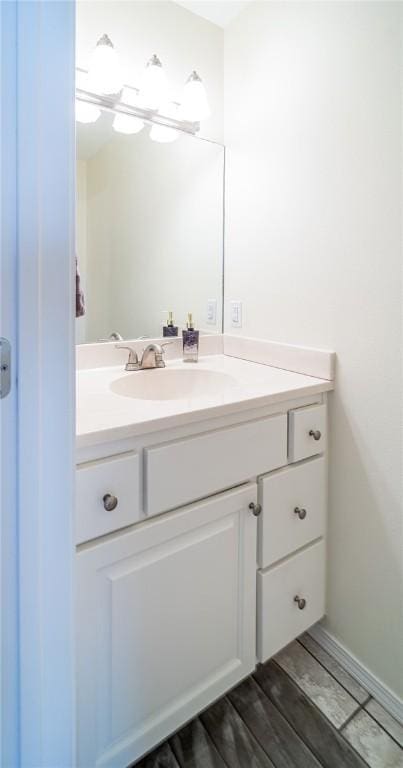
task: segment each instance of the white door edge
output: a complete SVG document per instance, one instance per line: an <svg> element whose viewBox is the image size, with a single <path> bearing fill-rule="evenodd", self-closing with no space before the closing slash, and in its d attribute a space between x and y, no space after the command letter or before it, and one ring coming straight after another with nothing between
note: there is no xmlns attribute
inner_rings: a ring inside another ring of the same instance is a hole
<svg viewBox="0 0 403 768"><path fill-rule="evenodd" d="M0 169L1 173L0 202L0 335L10 342L12 352L11 365L11 388L9 394L0 400L0 622L0 765L13 768L19 763L18 722L18 621L17 524L16 462L17 440L16 422L17 404L16 381L17 316L16 307L17 257L16 226L16 10L16 2L0 4L0 100Z"/></svg>
<svg viewBox="0 0 403 768"><path fill-rule="evenodd" d="M19 399L18 410L19 456L18 462L20 595L20 731L21 765L25 768L71 768L74 764L74 669L73 580L74 426L74 326L73 309L75 232L74 226L75 180L74 107L75 2L38 2L18 4L17 22L18 118L18 250Z"/></svg>

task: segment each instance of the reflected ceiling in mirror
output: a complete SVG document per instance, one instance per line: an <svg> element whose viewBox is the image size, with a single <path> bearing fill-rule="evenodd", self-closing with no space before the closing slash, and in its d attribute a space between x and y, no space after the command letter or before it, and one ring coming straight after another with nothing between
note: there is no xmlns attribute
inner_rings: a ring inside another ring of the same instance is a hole
<svg viewBox="0 0 403 768"><path fill-rule="evenodd" d="M153 338L162 336L169 310L173 312L174 326L185 327L187 313L192 312L196 327L206 333L222 333L224 147L181 132L169 143L152 139L153 126L146 125L139 133L127 135L113 130L114 112L104 111L95 123L77 123L77 257L85 299L85 315L77 320L77 343L88 343L108 339L113 332L125 339L133 339L142 336Z"/></svg>

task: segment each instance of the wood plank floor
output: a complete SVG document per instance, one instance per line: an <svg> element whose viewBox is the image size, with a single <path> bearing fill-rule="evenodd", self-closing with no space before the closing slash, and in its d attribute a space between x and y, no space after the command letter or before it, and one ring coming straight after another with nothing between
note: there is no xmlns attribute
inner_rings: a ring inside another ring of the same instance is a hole
<svg viewBox="0 0 403 768"><path fill-rule="evenodd" d="M148 755L135 764L138 768L367 768L403 768L403 728L333 659L308 636L304 635L267 663L259 666L254 673Z"/></svg>

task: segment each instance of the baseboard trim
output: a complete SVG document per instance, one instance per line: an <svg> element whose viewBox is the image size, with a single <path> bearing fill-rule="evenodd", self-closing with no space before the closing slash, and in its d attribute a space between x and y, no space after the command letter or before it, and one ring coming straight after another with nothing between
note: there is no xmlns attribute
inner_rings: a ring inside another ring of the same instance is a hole
<svg viewBox="0 0 403 768"><path fill-rule="evenodd" d="M338 661L343 668L348 672L396 719L403 724L403 700L399 697L384 684L372 673L353 655L346 649L344 645L322 626L316 623L308 632L319 645Z"/></svg>

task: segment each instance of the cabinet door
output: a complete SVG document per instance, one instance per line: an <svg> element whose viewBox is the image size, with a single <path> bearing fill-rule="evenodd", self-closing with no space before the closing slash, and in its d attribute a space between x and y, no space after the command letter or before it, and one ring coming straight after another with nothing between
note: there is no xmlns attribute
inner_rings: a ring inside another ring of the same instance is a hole
<svg viewBox="0 0 403 768"><path fill-rule="evenodd" d="M127 766L249 673L255 666L256 578L256 520L248 505L256 500L256 484L249 484L199 503L140 524L130 532L115 535L106 542L84 546L77 556L78 700L78 765L84 768L91 766Z"/></svg>

